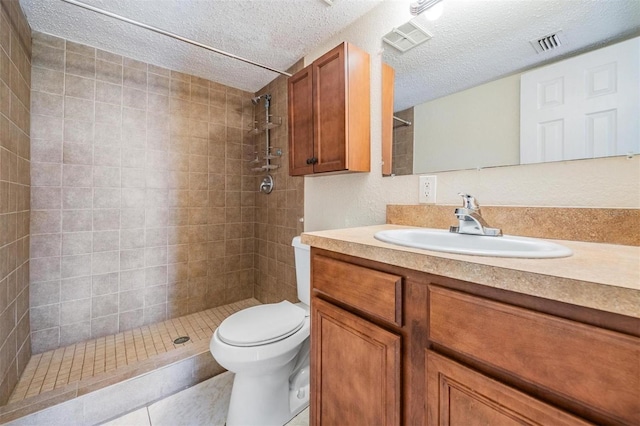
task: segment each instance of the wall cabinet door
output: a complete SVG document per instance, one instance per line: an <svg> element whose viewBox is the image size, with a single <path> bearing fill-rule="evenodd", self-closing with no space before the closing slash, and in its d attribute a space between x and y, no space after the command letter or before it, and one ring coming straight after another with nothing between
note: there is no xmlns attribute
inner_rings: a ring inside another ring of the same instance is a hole
<svg viewBox="0 0 640 426"><path fill-rule="evenodd" d="M370 171L370 59L367 53L347 43L342 43L290 78L288 84L290 175L302 175L327 172Z"/></svg>
<svg viewBox="0 0 640 426"><path fill-rule="evenodd" d="M314 157L313 92L312 69L310 65L291 77L288 82L288 89L289 139L295 143L290 142L289 149L290 175L303 175L313 173L314 166L310 159Z"/></svg>
<svg viewBox="0 0 640 426"><path fill-rule="evenodd" d="M315 425L398 425L400 421L400 351L401 337L314 296L312 300L312 352L311 367L312 373L311 422Z"/></svg>
<svg viewBox="0 0 640 426"><path fill-rule="evenodd" d="M587 425L588 423L568 413L542 402L427 349L426 353L427 425L462 425L466 426L483 425L558 425Z"/></svg>

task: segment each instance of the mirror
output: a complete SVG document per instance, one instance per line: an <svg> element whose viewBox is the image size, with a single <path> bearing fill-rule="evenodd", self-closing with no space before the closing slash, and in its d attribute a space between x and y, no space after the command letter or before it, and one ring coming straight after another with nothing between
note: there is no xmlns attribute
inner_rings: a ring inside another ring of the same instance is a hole
<svg viewBox="0 0 640 426"><path fill-rule="evenodd" d="M640 2L633 0L597 2L586 0L563 1L519 0L442 0L443 14L436 21L430 21L424 13L411 20L415 27L426 31L432 38L404 52L384 42L383 61L395 70L393 140L393 175L423 173L520 164L520 76L524 72L640 35ZM540 53L537 41L553 34L557 37L547 41L560 43L557 47Z"/></svg>

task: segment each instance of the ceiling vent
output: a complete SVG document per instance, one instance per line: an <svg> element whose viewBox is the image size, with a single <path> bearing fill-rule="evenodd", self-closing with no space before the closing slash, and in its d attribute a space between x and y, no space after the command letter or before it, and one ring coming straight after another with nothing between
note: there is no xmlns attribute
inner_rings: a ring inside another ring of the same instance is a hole
<svg viewBox="0 0 640 426"><path fill-rule="evenodd" d="M530 41L531 45L533 46L537 53L541 53L556 49L560 47L564 42L564 37L561 29L553 33L547 35L535 40Z"/></svg>
<svg viewBox="0 0 640 426"><path fill-rule="evenodd" d="M384 41L400 51L405 52L432 38L432 35L417 23L412 20L396 28L382 37Z"/></svg>

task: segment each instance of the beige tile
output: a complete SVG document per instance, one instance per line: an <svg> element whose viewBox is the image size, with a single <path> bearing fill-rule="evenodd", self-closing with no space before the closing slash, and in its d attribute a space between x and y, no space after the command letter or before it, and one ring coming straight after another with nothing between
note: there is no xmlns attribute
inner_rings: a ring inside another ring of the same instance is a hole
<svg viewBox="0 0 640 426"><path fill-rule="evenodd" d="M108 422L103 424L105 426L127 426L131 425L144 426L151 426L151 425L147 409L146 407L134 411L130 413Z"/></svg>
<svg viewBox="0 0 640 426"><path fill-rule="evenodd" d="M122 86L119 84L115 84L101 81L97 80L95 84L95 97L96 101L111 104L120 105L122 102Z"/></svg>
<svg viewBox="0 0 640 426"><path fill-rule="evenodd" d="M147 94L146 90L140 90L125 86L123 90L122 96L122 100L123 106L141 110L147 110Z"/></svg>
<svg viewBox="0 0 640 426"><path fill-rule="evenodd" d="M51 234L38 234L31 236L31 257L34 258L56 256L60 256L61 252L61 234L57 233Z"/></svg>
<svg viewBox="0 0 640 426"><path fill-rule="evenodd" d="M103 166L118 167L121 165L120 160L121 150L120 146L114 145L94 145L94 151L93 164L96 166Z"/></svg>
<svg viewBox="0 0 640 426"><path fill-rule="evenodd" d="M43 162L62 163L62 144L57 141L44 140L38 139L32 139L31 152L31 161Z"/></svg>
<svg viewBox="0 0 640 426"><path fill-rule="evenodd" d="M96 53L96 49L85 45L73 42L66 40L66 46L67 52L78 53L76 54L84 55L90 57L95 57Z"/></svg>
<svg viewBox="0 0 640 426"><path fill-rule="evenodd" d="M63 117L63 97L59 95L50 93L34 91L31 97L31 111L33 114L56 117Z"/></svg>
<svg viewBox="0 0 640 426"><path fill-rule="evenodd" d="M96 97L95 80L87 78L80 77L69 74L65 76L64 86L65 95L72 97L92 100Z"/></svg>
<svg viewBox="0 0 640 426"><path fill-rule="evenodd" d="M60 312L58 304L49 304L51 305L35 306L31 308L31 328L33 331L37 331L59 326L59 320Z"/></svg>
<svg viewBox="0 0 640 426"><path fill-rule="evenodd" d="M60 299L60 280L44 282L35 282L30 284L30 304L31 308L59 303ZM31 325L32 329L33 325Z"/></svg>
<svg viewBox="0 0 640 426"><path fill-rule="evenodd" d="M94 117L94 104L91 100L76 98L68 96L64 96L64 116L66 119L70 119L82 121L92 122Z"/></svg>
<svg viewBox="0 0 640 426"><path fill-rule="evenodd" d="M50 233L55 233L60 232L61 226L61 215L59 210L35 210L31 212L31 231L33 234Z"/></svg>
<svg viewBox="0 0 640 426"><path fill-rule="evenodd" d="M92 232L65 232L62 236L62 255L74 255L90 253L92 252Z"/></svg>
<svg viewBox="0 0 640 426"><path fill-rule="evenodd" d="M60 298L61 302L77 300L78 299L88 299L91 295L91 277L89 276L70 278L61 280L61 285Z"/></svg>
<svg viewBox="0 0 640 426"><path fill-rule="evenodd" d="M92 228L92 214L91 210L62 210L62 232L69 232L90 231Z"/></svg>
<svg viewBox="0 0 640 426"><path fill-rule="evenodd" d="M123 85L129 87L140 90L147 90L147 74L146 70L141 70L141 69L125 67L123 74Z"/></svg>
<svg viewBox="0 0 640 426"><path fill-rule="evenodd" d="M138 269L144 267L144 249L135 249L131 250L120 250L120 270L123 271L134 269Z"/></svg>
<svg viewBox="0 0 640 426"><path fill-rule="evenodd" d="M117 230L113 230L109 231L99 231L93 232L93 252L111 252L115 251L119 249L120 242L119 240L120 236L120 232Z"/></svg>
<svg viewBox="0 0 640 426"><path fill-rule="evenodd" d="M90 78L96 78L96 61L94 57L82 55L68 51L67 50L65 61L65 73Z"/></svg>
<svg viewBox="0 0 640 426"><path fill-rule="evenodd" d="M93 253L91 262L92 266L92 275L99 275L109 273L118 272L120 267L119 263L120 259L119 252L117 251L109 251L105 252L101 252ZM94 246L95 244L95 234L94 236Z"/></svg>
<svg viewBox="0 0 640 426"><path fill-rule="evenodd" d="M233 381L233 373L224 373L215 377L149 406L149 414L153 425L169 425L179 423L224 425Z"/></svg>
<svg viewBox="0 0 640 426"><path fill-rule="evenodd" d="M84 165L78 165L64 164L62 171L62 182L63 186L78 187L92 187L92 167Z"/></svg>
<svg viewBox="0 0 640 426"><path fill-rule="evenodd" d="M87 254L82 255L64 256L61 259L61 278L71 278L81 276L86 276L91 274L91 255Z"/></svg>
<svg viewBox="0 0 640 426"><path fill-rule="evenodd" d="M95 75L97 80L121 85L123 81L123 66L118 63L112 62L109 60L103 60L102 58L96 60L96 73Z"/></svg>
<svg viewBox="0 0 640 426"><path fill-rule="evenodd" d="M65 67L65 54L64 49L57 48L40 43L33 43L32 56L31 60L32 66L63 72Z"/></svg>
<svg viewBox="0 0 640 426"><path fill-rule="evenodd" d="M118 292L120 277L120 273L109 273L105 274L97 275L92 276L92 295L96 296L110 294L114 294Z"/></svg>
<svg viewBox="0 0 640 426"><path fill-rule="evenodd" d="M96 51L96 57L98 60L102 60L115 63L118 64L122 64L123 62L123 57L120 55L98 49Z"/></svg>
<svg viewBox="0 0 640 426"><path fill-rule="evenodd" d="M93 209L93 230L96 231L111 230L115 230L120 228L120 209Z"/></svg>

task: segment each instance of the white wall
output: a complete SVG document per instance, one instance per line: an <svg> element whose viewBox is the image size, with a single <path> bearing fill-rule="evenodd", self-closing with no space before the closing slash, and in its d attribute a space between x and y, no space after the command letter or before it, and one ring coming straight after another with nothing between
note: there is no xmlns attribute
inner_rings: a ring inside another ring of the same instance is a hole
<svg viewBox="0 0 640 426"><path fill-rule="evenodd" d="M386 204L418 204L418 176L381 177L381 99L380 86L382 36L394 27L410 19L407 1L386 1L304 59L307 64L343 41L348 41L369 52L371 59L371 173L305 177L305 230L310 231L385 223ZM463 191L475 195L482 205L601 207L618 208L640 208L640 156L629 159L622 157L520 166L437 173L437 204L459 205L457 193Z"/></svg>
<svg viewBox="0 0 640 426"><path fill-rule="evenodd" d="M414 173L434 172L518 164L520 159L519 151L520 125L520 73L414 106L413 120L414 130Z"/></svg>

